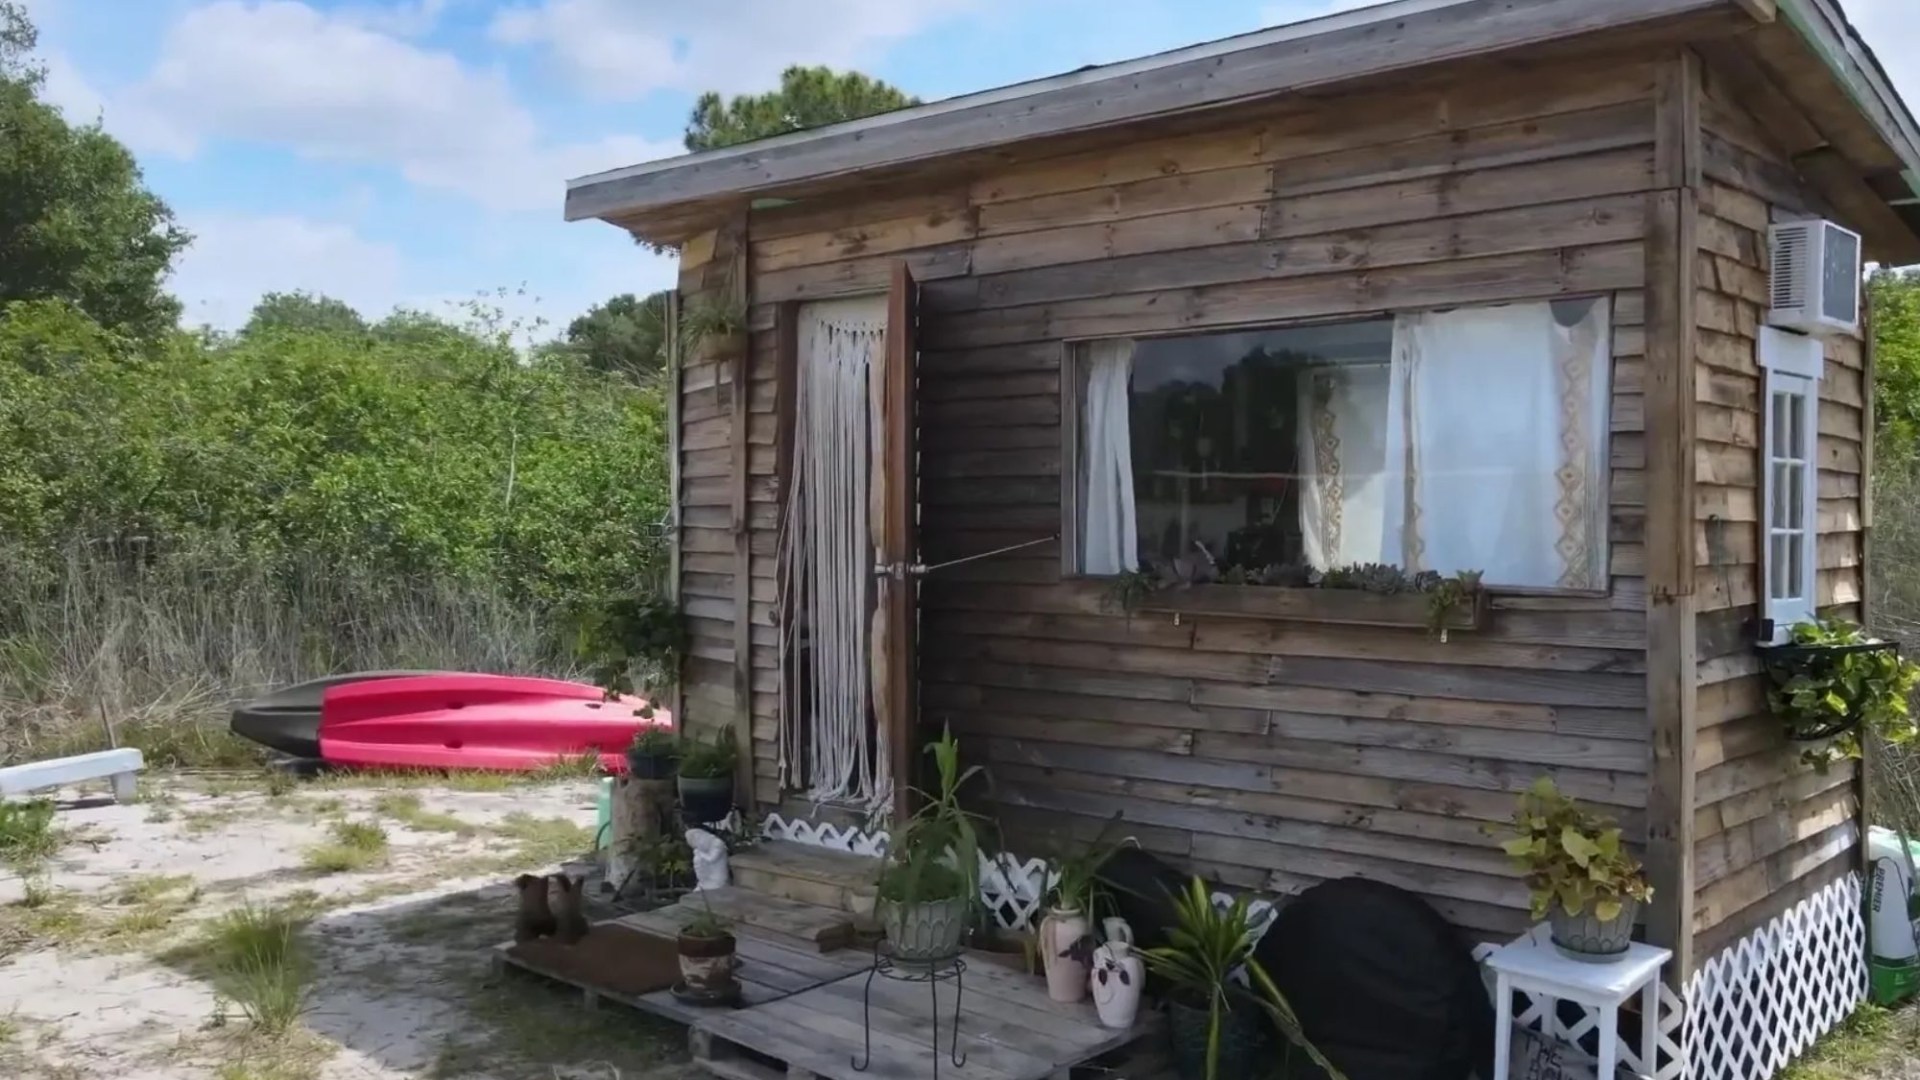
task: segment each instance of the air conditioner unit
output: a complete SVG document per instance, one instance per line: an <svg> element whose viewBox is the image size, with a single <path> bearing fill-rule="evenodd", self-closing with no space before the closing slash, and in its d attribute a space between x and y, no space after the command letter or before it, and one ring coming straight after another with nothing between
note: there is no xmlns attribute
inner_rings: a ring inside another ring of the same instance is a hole
<svg viewBox="0 0 1920 1080"><path fill-rule="evenodd" d="M1771 265L1771 306L1766 321L1772 326L1818 336L1858 333L1862 280L1862 248L1860 235L1832 222L1815 218L1777 223L1770 227Z"/></svg>

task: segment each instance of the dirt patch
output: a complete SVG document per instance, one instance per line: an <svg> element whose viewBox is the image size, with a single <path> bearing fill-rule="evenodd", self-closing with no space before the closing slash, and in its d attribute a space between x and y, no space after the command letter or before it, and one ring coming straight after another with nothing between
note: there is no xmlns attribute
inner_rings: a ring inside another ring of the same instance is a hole
<svg viewBox="0 0 1920 1080"><path fill-rule="evenodd" d="M582 1010L579 997L526 979L491 976L490 948L511 935L514 873L546 871L591 845L594 787L578 778L543 784L433 786L421 777L395 784L262 782L258 777L148 778L135 805L64 801L56 823L85 843L69 843L29 872L0 871L0 971L13 1012L0 1015L0 1075L73 1080L390 1080L425 1077L443 1080L652 1080L685 1074L683 1028L616 1009ZM297 913L307 968L297 1021L282 1034L264 1034L226 984L192 959L214 923L231 912L268 906ZM342 821L377 824L387 837L383 855L362 867L316 871L305 853L340 839Z"/></svg>

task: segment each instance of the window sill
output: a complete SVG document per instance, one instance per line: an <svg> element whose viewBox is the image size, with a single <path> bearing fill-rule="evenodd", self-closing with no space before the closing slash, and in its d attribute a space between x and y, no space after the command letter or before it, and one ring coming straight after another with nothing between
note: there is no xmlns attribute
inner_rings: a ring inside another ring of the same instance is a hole
<svg viewBox="0 0 1920 1080"><path fill-rule="evenodd" d="M1385 595L1346 589L1298 588L1276 586L1215 584L1167 588L1155 592L1138 602L1134 610L1144 612L1293 621L1427 630L1470 631L1485 627L1489 595L1484 589L1474 594L1469 604L1457 605L1438 629L1430 624L1429 596L1422 594Z"/></svg>

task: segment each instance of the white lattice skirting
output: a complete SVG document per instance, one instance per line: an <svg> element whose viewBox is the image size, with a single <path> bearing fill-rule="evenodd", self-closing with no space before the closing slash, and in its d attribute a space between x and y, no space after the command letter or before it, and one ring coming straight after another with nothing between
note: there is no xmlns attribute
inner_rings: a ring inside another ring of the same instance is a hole
<svg viewBox="0 0 1920 1080"><path fill-rule="evenodd" d="M1860 876L1849 873L1704 963L1687 987L1692 1007L1686 1029L1694 1066L1688 1080L1768 1080L1865 1000L1869 984Z"/></svg>

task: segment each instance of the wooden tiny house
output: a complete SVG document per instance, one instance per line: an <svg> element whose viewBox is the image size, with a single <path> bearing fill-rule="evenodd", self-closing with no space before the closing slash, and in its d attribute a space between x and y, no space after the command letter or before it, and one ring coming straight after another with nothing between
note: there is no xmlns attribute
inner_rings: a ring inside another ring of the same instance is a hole
<svg viewBox="0 0 1920 1080"><path fill-rule="evenodd" d="M1799 609L1861 617L1870 504L1872 354L1859 333L1787 340L1769 325L1771 225L1812 215L1857 231L1871 260L1920 261L1915 125L1832 0L1409 0L822 129L574 180L566 210L681 249L680 306L744 304L751 343L733 353L683 341L675 396L679 585L694 637L681 688L687 725L750 734L753 801L768 810L826 792L845 804L881 802L943 723L993 772L995 811L1013 842L1092 832L1118 811L1145 848L1230 885L1281 893L1354 873L1405 886L1478 938L1508 939L1528 926L1524 888L1487 831L1538 774L1616 815L1643 844L1657 891L1645 935L1679 953L1676 977L1858 865L1857 771L1808 771L1765 713L1755 635ZM1484 575L1484 591L1435 633L1409 598L1244 582L1273 568L1362 564ZM1219 570L1207 584L1121 600L1126 573L1206 551Z"/></svg>

